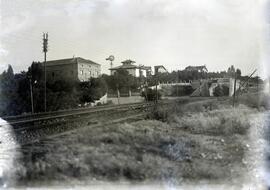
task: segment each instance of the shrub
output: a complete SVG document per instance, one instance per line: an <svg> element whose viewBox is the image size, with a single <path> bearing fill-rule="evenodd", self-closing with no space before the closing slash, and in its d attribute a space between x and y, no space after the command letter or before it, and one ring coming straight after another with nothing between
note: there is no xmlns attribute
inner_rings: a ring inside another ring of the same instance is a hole
<svg viewBox="0 0 270 190"><path fill-rule="evenodd" d="M213 95L218 97L221 96L228 96L229 94L229 88L227 86L223 85L218 85L214 90L213 94L215 94Z"/></svg>
<svg viewBox="0 0 270 190"><path fill-rule="evenodd" d="M191 86L173 86L172 90L172 94L170 95L175 96L184 96L191 95L194 90L193 89Z"/></svg>
<svg viewBox="0 0 270 190"><path fill-rule="evenodd" d="M166 106L161 105L157 105L153 107L149 113L148 113L146 118L148 119L152 119L159 120L164 122L168 120L169 112L168 108L164 107Z"/></svg>
<svg viewBox="0 0 270 190"><path fill-rule="evenodd" d="M143 91L141 94L141 96L145 98L145 100L149 101L153 101L157 99L161 99L161 94L159 90L156 94L156 90L154 90L149 88L145 91L147 92Z"/></svg>

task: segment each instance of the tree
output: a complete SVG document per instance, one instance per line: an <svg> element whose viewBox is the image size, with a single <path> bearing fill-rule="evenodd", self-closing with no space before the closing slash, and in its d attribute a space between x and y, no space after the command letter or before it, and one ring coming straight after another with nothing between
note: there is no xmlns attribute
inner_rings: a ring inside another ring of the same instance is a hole
<svg viewBox="0 0 270 190"><path fill-rule="evenodd" d="M107 91L107 85L104 79L102 78L91 78L89 81L85 82L81 82L80 85L80 100L82 103L89 102L94 102L94 101L99 99L103 96L104 96Z"/></svg>
<svg viewBox="0 0 270 190"><path fill-rule="evenodd" d="M142 91L141 96L145 98L145 100L149 101L153 101L156 100L156 96L158 100L159 99L161 98L161 94L160 91L156 92L157 91L150 88L148 88L145 94L145 91Z"/></svg>
<svg viewBox="0 0 270 190"><path fill-rule="evenodd" d="M116 71L115 74L110 76L104 75L101 77L104 79L108 86L108 88L114 91L118 90L117 89L121 91L125 91L138 89L140 85L139 82L140 79L137 78L129 74L128 71L127 71L123 69L120 69Z"/></svg>
<svg viewBox="0 0 270 190"><path fill-rule="evenodd" d="M229 77L234 77L235 73L235 69L233 65L230 65L232 66L228 68L227 75Z"/></svg>
<svg viewBox="0 0 270 190"><path fill-rule="evenodd" d="M228 87L224 85L219 85L215 88L214 89L214 93L213 91L214 96L218 96L216 97L223 96L228 96L229 94L229 87Z"/></svg>
<svg viewBox="0 0 270 190"><path fill-rule="evenodd" d="M239 78L241 77L241 70L240 69L236 69L236 77Z"/></svg>

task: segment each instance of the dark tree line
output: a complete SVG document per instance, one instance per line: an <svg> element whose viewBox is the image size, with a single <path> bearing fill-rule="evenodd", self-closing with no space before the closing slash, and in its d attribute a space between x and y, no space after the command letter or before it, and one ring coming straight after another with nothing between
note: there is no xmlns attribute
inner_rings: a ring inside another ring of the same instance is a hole
<svg viewBox="0 0 270 190"><path fill-rule="evenodd" d="M227 72L213 72L203 73L196 71L175 71L168 73L158 74L158 77L152 76L146 78L142 76L137 78L128 74L127 70L120 70L111 76L105 74L97 78L92 78L85 82L73 81L57 81L53 83L47 83L47 110L50 111L73 108L78 107L79 104L83 104L87 102L92 102L103 96L106 92L111 93L116 93L118 89L122 93L128 93L128 91L140 91L142 87L155 85L158 82L179 82L210 78L220 78L234 75L235 72L233 67L230 67ZM32 64L25 73L25 71L14 74L12 67L9 65L7 70L0 74L0 115L16 115L31 112L31 106L30 85L32 85L34 112L40 112L44 111L44 82L41 64ZM237 68L238 77L241 77L241 71ZM245 79L245 76L241 78Z"/></svg>
<svg viewBox="0 0 270 190"><path fill-rule="evenodd" d="M31 105L30 85L32 85L34 112L40 112L44 111L44 82L42 70L38 64L32 64L32 66L28 68L27 72L24 71L20 73L14 74L12 67L9 65L7 70L0 74L0 115L16 115L26 113L32 112ZM57 81L53 83L47 83L47 111L53 111L63 109L76 108L78 104L82 104L86 102L92 102L98 99L105 94L107 90L107 86L105 80L102 78L91 78L88 82L70 81Z"/></svg>
<svg viewBox="0 0 270 190"><path fill-rule="evenodd" d="M46 85L47 99L47 111L51 111L74 108L78 107L78 105L93 102L103 96L107 92L116 93L117 89L121 92L138 91L140 85L145 78L144 77L138 78L129 75L127 71L123 70L119 70L114 76L103 75L98 78L92 78L85 82L75 81L66 81L62 80L51 83L48 80ZM35 113L44 111L44 81L42 68L41 64L32 64L25 73L25 71L20 73L14 74L12 67L9 65L7 70L0 74L0 115L16 115L26 113L30 113L32 110L31 105L30 84L32 87L34 111Z"/></svg>

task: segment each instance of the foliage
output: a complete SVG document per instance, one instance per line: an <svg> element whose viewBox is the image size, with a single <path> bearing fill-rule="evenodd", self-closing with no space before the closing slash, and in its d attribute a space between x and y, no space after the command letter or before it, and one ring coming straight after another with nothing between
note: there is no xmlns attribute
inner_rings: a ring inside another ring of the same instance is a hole
<svg viewBox="0 0 270 190"><path fill-rule="evenodd" d="M170 122L166 123L154 120L144 120L136 122L112 125L106 125L102 127L88 127L84 129L76 129L80 132L70 134L67 138L55 138L51 141L46 141L46 147L44 148L42 141L29 146L23 145L22 149L28 151L23 151L25 171L18 173L20 182L39 182L43 180L47 182L54 181L70 181L79 180L118 181L143 182L160 181L165 183L182 184L187 180L189 182L208 181L231 181L235 175L240 176L243 170L238 171L239 166L244 169L243 160L245 155L246 145L244 140L247 130L252 126L249 122L249 118L253 111L244 107L235 109L231 108L218 110L213 110L208 112L180 115L176 111L174 120ZM87 122L80 121L79 125L85 126ZM236 171L232 176L232 170Z"/></svg>
<svg viewBox="0 0 270 190"><path fill-rule="evenodd" d="M269 110L270 108L270 96L266 94L260 93L245 93L247 94L238 95L236 99L237 104L243 104L248 106L252 108L256 108L260 110Z"/></svg>
<svg viewBox="0 0 270 190"><path fill-rule="evenodd" d="M254 113L254 111L246 107L239 107L235 109L231 108L221 109L211 111L203 113L202 112L186 116L181 117L177 116L175 118L175 126L182 129L190 131L194 133L204 134L219 135L246 134L248 129L250 128L250 124L248 120L248 115Z"/></svg>
<svg viewBox="0 0 270 190"><path fill-rule="evenodd" d="M4 71L0 76L0 115L17 114L18 112L22 112L28 109L27 108L23 109L22 108L17 106L19 104L25 104L25 102L23 98L27 93L25 90L23 86L25 85L26 74L24 73L17 74L15 75L11 66L9 64L7 71ZM18 92L22 92L19 95Z"/></svg>
<svg viewBox="0 0 270 190"><path fill-rule="evenodd" d="M97 100L105 94L107 90L107 86L105 80L102 78L91 78L89 81L85 82L81 82L80 85L81 96L80 99L81 102L93 102L96 100Z"/></svg>
<svg viewBox="0 0 270 190"><path fill-rule="evenodd" d="M160 73L156 76L149 77L149 85L152 86L156 84L156 82L165 83L170 82L168 83L177 82L187 82L195 80L211 78L216 78L233 77L234 79L235 75L235 71L236 72L238 77L242 76L241 75L241 71L242 70L238 69L235 70L234 66L231 66L227 71L215 72L199 72L195 70L193 71L183 70L173 71L170 73Z"/></svg>
<svg viewBox="0 0 270 190"><path fill-rule="evenodd" d="M157 99L159 100L161 98L161 94L160 91L157 91L150 88L149 87L146 91L142 91L141 96L145 98L146 101L153 101Z"/></svg>
<svg viewBox="0 0 270 190"><path fill-rule="evenodd" d="M121 91L125 91L127 92L129 90L136 90L138 89L140 85L139 86L140 79L138 79L135 77L129 74L126 70L123 69L117 70L114 75L110 76L106 75L102 75L102 79L103 77L108 86L108 88L114 91L118 90L117 89Z"/></svg>
<svg viewBox="0 0 270 190"><path fill-rule="evenodd" d="M235 69L233 65L230 65L232 66L228 68L227 72L227 76L230 77L234 77L235 75Z"/></svg>
<svg viewBox="0 0 270 190"><path fill-rule="evenodd" d="M27 113L31 112L31 106L30 83L32 87L33 97L34 112L40 112L44 111L44 82L42 70L42 66L39 62L39 64L32 64L29 68L27 72L22 72L15 75L11 66L9 66L7 70L0 74L0 115L18 115L23 113ZM47 111L52 111L56 110L74 108L78 106L78 104L83 104L86 102L92 102L98 99L104 95L107 90L107 86L104 78L93 78L86 82L72 81L56 81L53 83L46 83L47 99Z"/></svg>
<svg viewBox="0 0 270 190"><path fill-rule="evenodd" d="M214 96L218 96L216 97L223 96L228 96L229 94L229 88L225 85L219 85L215 88L214 89L214 93L213 91Z"/></svg>
<svg viewBox="0 0 270 190"><path fill-rule="evenodd" d="M192 87L190 86L173 86L172 96L186 96L192 94L193 90L194 91Z"/></svg>

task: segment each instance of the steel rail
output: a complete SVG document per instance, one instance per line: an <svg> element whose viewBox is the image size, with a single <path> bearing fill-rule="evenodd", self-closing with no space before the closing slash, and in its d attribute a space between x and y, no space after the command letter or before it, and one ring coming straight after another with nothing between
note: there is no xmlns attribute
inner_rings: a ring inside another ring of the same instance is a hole
<svg viewBox="0 0 270 190"><path fill-rule="evenodd" d="M5 117L1 118L6 121L10 124L19 124L29 122L39 121L44 120L53 119L70 116L82 114L91 113L95 113L105 111L115 110L125 108L132 108L144 106L151 105L151 103L134 103L130 104L125 104L114 106L105 106L93 108L76 109L61 111L53 112L49 112L41 114L35 115L37 114L31 115L21 116ZM0 126L2 125L0 122Z"/></svg>
<svg viewBox="0 0 270 190"><path fill-rule="evenodd" d="M31 118L35 118L35 117L39 118L43 116L50 116L67 113L70 112L78 112L86 110L91 110L96 111L101 109L114 108L125 107L129 105L137 105L146 104L146 102L140 102L138 103L133 103L117 105L107 105L95 107L76 108L74 109L61 110L48 112L46 112L38 113L22 115L10 116L8 116L0 117L4 120L9 121L22 119Z"/></svg>
<svg viewBox="0 0 270 190"><path fill-rule="evenodd" d="M71 111L72 110L62 113L60 113L52 115L44 115L37 117L29 117L17 119L7 120L7 122L1 123L0 122L0 126L3 125L8 125L6 124L13 125L24 124L34 122L39 122L51 120L55 119L64 118L81 115L90 114L95 114L100 112L115 111L123 109L125 109L125 111L129 109L136 109L141 108L145 106L148 107L152 105L153 104L140 103L142 104L132 104L122 105L115 107L107 107L96 109L81 110Z"/></svg>

